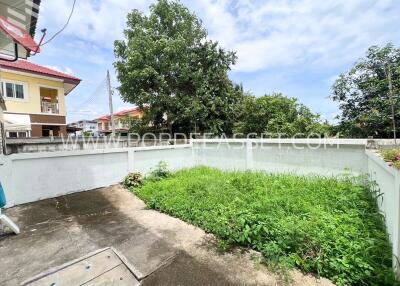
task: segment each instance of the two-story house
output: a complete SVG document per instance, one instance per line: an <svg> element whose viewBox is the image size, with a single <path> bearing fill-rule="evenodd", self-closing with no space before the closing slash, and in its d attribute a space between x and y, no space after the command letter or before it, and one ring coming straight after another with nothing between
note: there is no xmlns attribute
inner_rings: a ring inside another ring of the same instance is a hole
<svg viewBox="0 0 400 286"><path fill-rule="evenodd" d="M6 105L6 111L4 111L4 121L6 136L13 138L59 136L66 136L66 113L65 98L81 81L79 78L42 66L23 60L19 60L15 62L0 62L0 90Z"/></svg>
<svg viewBox="0 0 400 286"><path fill-rule="evenodd" d="M87 120L83 119L85 120L81 120L74 122L72 122L68 124L68 127L72 127L79 128L80 130L75 132L75 133L77 136L81 136L85 134L89 134L89 133L93 136L97 136L99 135L98 130L97 120Z"/></svg>
<svg viewBox="0 0 400 286"><path fill-rule="evenodd" d="M116 133L120 134L125 135L127 134L129 130L129 125L128 127L125 121L126 117L131 117L142 118L143 114L143 111L138 108L130 108L125 110L118 112L114 114L114 119L115 129ZM98 126L98 131L106 135L110 134L112 131L111 116L109 115L105 115L101 117L96 119Z"/></svg>

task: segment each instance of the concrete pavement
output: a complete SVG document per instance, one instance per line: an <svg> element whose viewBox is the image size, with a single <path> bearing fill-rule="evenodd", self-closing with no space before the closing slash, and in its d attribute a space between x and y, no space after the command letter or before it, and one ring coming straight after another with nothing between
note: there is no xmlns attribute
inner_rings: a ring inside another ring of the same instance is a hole
<svg viewBox="0 0 400 286"><path fill-rule="evenodd" d="M12 218L21 228L21 234L17 236L0 231L0 285L16 285L42 272L83 256L98 249L112 247L119 251L136 269L136 275L143 285L280 285L285 284L279 277L256 262L258 254L252 251L237 249L228 253L220 253L217 249L214 238L200 229L177 219L146 208L143 202L119 186L78 193L19 206L5 210L6 214ZM293 285L332 285L326 278L320 280L294 271L292 275Z"/></svg>

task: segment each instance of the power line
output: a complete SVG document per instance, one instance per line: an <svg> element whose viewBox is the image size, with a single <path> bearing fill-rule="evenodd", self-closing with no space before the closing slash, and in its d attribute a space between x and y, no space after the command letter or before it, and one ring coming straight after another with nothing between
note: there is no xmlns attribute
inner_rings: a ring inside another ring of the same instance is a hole
<svg viewBox="0 0 400 286"><path fill-rule="evenodd" d="M81 103L81 105L86 105L92 103L101 92L103 89L103 93L105 91L105 87L106 79L103 79L103 80L92 94L85 102Z"/></svg>
<svg viewBox="0 0 400 286"><path fill-rule="evenodd" d="M102 88L104 92L105 91L105 87L106 79L105 77L98 85L94 91L83 101L74 106L76 108L78 107L87 105L93 102L100 93L101 95Z"/></svg>
<svg viewBox="0 0 400 286"><path fill-rule="evenodd" d="M71 10L71 11L67 20L67 21L62 28L51 37L49 37L51 38L40 45L42 46L50 42L61 33L65 30L68 25L73 14L75 9L76 0L74 0Z"/></svg>
<svg viewBox="0 0 400 286"><path fill-rule="evenodd" d="M49 43L66 29L69 24L70 21L75 10L76 4L76 0L74 0L72 6L71 10L66 22L61 29L52 35L49 40L46 41L41 44L40 44L39 48L40 47ZM3 6L14 8L24 13L26 13L26 12L17 6L13 5L10 5L4 2L0 1L0 4L5 5ZM28 48L36 48L38 47L34 47L28 46ZM29 29L33 26L33 25L34 24L30 25Z"/></svg>

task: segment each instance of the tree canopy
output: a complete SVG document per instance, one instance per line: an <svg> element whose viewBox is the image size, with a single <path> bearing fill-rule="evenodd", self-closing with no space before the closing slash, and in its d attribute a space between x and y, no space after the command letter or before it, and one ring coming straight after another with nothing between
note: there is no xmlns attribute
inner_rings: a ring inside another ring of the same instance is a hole
<svg viewBox="0 0 400 286"><path fill-rule="evenodd" d="M265 95L257 98L251 95L246 96L240 105L239 109L239 118L235 128L235 132L246 134L255 133L259 136L264 133L268 133L272 136L289 136L306 137L313 134L323 135L328 132L329 124L320 122L320 116L311 112L309 108L299 102L294 98L289 98L278 93L279 94Z"/></svg>
<svg viewBox="0 0 400 286"><path fill-rule="evenodd" d="M383 47L373 46L368 49L365 57L356 62L349 72L341 74L332 87L332 93L331 98L339 103L339 107L341 111L339 127L339 131L343 136L358 137L363 137L372 136L380 138L386 138L393 137L392 116L391 108L393 104L396 125L399 126L400 120L400 104L398 97L400 90L400 49L394 47L391 43ZM389 84L391 80L392 84L393 97L390 96Z"/></svg>
<svg viewBox="0 0 400 286"><path fill-rule="evenodd" d="M136 9L130 12L127 18L127 27L124 32L125 39L115 41L114 48L116 59L114 64L120 84L119 91L123 100L137 105L142 108L146 107L147 117L154 127L161 128L166 127L172 132L194 132L196 125L198 131L218 134L232 132L236 114L235 109L243 94L241 87L234 85L228 77L227 73L235 62L236 56L234 52L224 50L217 43L207 39L207 33L200 20L184 6L178 2L165 0L159 0L150 7L150 15L145 15Z"/></svg>

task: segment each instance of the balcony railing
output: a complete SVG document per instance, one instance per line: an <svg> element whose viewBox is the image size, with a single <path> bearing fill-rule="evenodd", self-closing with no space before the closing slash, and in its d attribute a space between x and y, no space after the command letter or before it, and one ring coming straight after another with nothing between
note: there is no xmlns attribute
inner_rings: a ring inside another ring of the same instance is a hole
<svg viewBox="0 0 400 286"><path fill-rule="evenodd" d="M43 101L41 104L41 111L42 113L59 114L59 110L58 103L47 102Z"/></svg>

